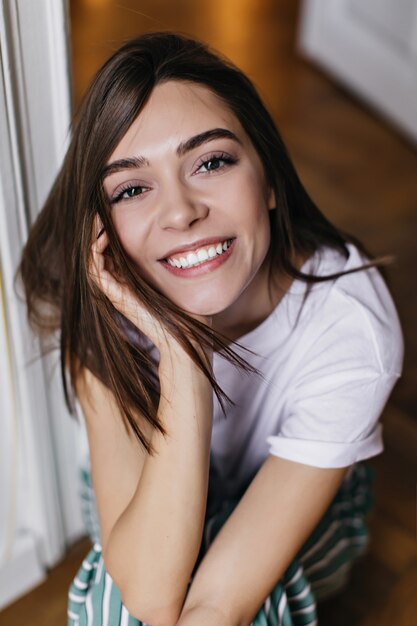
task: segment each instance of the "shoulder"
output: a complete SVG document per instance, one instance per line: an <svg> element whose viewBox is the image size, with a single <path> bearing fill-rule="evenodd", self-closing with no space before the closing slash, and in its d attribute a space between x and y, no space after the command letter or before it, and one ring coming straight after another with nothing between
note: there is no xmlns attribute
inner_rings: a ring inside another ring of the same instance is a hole
<svg viewBox="0 0 417 626"><path fill-rule="evenodd" d="M366 363L377 372L400 375L402 371L404 344L401 326L396 308L386 283L377 268L373 267L353 273L344 275L336 279L315 284L307 300L306 309L303 313L304 329L308 336L307 343L310 347L310 357L314 354L323 358L356 359L362 363ZM323 247L305 271L319 275L328 275L333 273L349 271L366 263L368 259L352 244L346 244L350 254L348 260L336 251Z"/></svg>
<svg viewBox="0 0 417 626"><path fill-rule="evenodd" d="M107 414L114 415L117 413L116 408L117 405L113 394L110 390L91 370L86 367L79 367L75 379L75 392L87 424L91 423L97 416L102 420L102 416Z"/></svg>

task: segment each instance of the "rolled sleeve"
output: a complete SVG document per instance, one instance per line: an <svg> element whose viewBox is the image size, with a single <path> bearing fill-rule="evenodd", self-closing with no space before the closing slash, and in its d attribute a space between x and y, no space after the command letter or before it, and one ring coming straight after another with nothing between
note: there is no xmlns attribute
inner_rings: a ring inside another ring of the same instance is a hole
<svg viewBox="0 0 417 626"><path fill-rule="evenodd" d="M345 467L360 461L380 454L384 448L380 418L387 401L398 378L395 374L367 371L360 368L346 373L339 372L320 377L315 382L311 380L307 384L298 386L290 396L286 405L286 416L281 425L279 432L266 438L270 454L309 465L326 468Z"/></svg>
<svg viewBox="0 0 417 626"><path fill-rule="evenodd" d="M269 436L266 440L269 446L269 454L308 465L325 468L331 468L346 467L364 459L378 455L383 451L382 424L379 423L367 438L349 443L298 439L280 436Z"/></svg>

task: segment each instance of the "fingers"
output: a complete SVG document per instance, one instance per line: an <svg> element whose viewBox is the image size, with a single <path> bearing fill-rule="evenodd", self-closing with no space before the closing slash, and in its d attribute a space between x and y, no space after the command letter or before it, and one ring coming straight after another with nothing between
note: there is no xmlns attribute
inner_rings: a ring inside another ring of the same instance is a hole
<svg viewBox="0 0 417 626"><path fill-rule="evenodd" d="M94 282L98 283L100 273L104 268L104 259L102 255L108 242L106 242L106 234L100 218L97 213L93 222L90 251L89 266L89 273Z"/></svg>
<svg viewBox="0 0 417 626"><path fill-rule="evenodd" d="M102 225L102 223L98 215L94 218L93 231L93 241L90 250L89 275L98 286L102 289L104 288L103 281L105 270L105 258L103 253L109 244L109 239L107 234Z"/></svg>
<svg viewBox="0 0 417 626"><path fill-rule="evenodd" d="M109 238L107 232L106 232L103 227L99 236L93 244L92 249L97 251L100 255L102 255L109 244Z"/></svg>
<svg viewBox="0 0 417 626"><path fill-rule="evenodd" d="M93 241L99 238L102 233L104 229L104 227L99 215L96 212L93 222L92 239Z"/></svg>
<svg viewBox="0 0 417 626"><path fill-rule="evenodd" d="M105 251L109 244L109 237L97 215L94 222L92 242L90 250L89 269L89 275L92 280L118 311L127 317L137 328L151 339L156 346L166 341L165 332L161 325L141 304L122 278L117 276L112 258L105 255Z"/></svg>
<svg viewBox="0 0 417 626"><path fill-rule="evenodd" d="M109 298L113 305L119 308L124 298L124 293L122 287L123 281L119 280L114 271L114 264L112 258L105 255L105 251L110 242L107 232L102 227L98 234L98 237L93 240L90 250L89 275L93 281L99 288L105 296ZM101 222L96 217L94 227L96 230Z"/></svg>

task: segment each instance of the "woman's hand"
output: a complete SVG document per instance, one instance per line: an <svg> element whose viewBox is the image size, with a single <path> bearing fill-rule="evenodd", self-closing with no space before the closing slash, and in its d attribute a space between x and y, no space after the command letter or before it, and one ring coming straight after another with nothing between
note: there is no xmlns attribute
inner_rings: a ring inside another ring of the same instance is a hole
<svg viewBox="0 0 417 626"><path fill-rule="evenodd" d="M109 244L108 236L97 215L95 221L93 231L98 234L91 247L89 274L91 278L118 311L131 321L134 325L148 337L161 353L165 352L167 348L169 352L182 350L177 341L159 321L153 317L149 311L143 306L125 282L116 275L112 258L105 255L105 251ZM193 315L197 319L207 325L211 325L211 318Z"/></svg>
<svg viewBox="0 0 417 626"><path fill-rule="evenodd" d="M104 295L108 298L115 308L127 318L155 344L159 348L164 341L164 331L160 323L151 316L151 315L132 292L128 286L120 277L116 275L113 262L111 257L105 255L105 251L109 244L109 239L106 230L102 229L98 237L91 247L91 251L89 271L89 275Z"/></svg>

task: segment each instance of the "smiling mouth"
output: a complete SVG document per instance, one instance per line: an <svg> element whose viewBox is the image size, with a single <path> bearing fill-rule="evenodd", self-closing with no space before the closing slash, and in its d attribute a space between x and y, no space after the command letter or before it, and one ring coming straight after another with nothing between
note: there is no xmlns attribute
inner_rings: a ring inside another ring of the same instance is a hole
<svg viewBox="0 0 417 626"><path fill-rule="evenodd" d="M170 265L171 267L179 269L186 269L195 267L224 255L230 247L234 239L228 239L214 244L208 245L188 253L179 253L171 256L164 259L163 262Z"/></svg>

